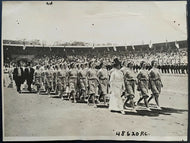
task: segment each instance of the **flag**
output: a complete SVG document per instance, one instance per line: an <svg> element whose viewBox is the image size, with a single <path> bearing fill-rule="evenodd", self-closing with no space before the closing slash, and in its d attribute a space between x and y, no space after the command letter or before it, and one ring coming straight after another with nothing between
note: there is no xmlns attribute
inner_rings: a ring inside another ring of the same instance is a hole
<svg viewBox="0 0 190 143"><path fill-rule="evenodd" d="M95 49L94 43L93 42L92 49Z"/></svg>
<svg viewBox="0 0 190 143"><path fill-rule="evenodd" d="M116 46L113 46L113 50L116 51L117 51L117 50Z"/></svg>
<svg viewBox="0 0 190 143"><path fill-rule="evenodd" d="M151 41L150 40L149 46L150 50L152 47L153 46Z"/></svg>
<svg viewBox="0 0 190 143"><path fill-rule="evenodd" d="M134 44L133 46L132 44L132 49L135 50Z"/></svg>
<svg viewBox="0 0 190 143"><path fill-rule="evenodd" d="M109 47L107 47L107 51L110 51Z"/></svg>
<svg viewBox="0 0 190 143"><path fill-rule="evenodd" d="M26 45L24 44L26 44L24 39L23 44L23 49L24 51L26 49Z"/></svg>
<svg viewBox="0 0 190 143"><path fill-rule="evenodd" d="M24 43L23 48L24 51L26 49L26 45Z"/></svg>
<svg viewBox="0 0 190 143"><path fill-rule="evenodd" d="M179 49L179 42L178 44L176 40L175 42L175 47L176 45L177 49Z"/></svg>

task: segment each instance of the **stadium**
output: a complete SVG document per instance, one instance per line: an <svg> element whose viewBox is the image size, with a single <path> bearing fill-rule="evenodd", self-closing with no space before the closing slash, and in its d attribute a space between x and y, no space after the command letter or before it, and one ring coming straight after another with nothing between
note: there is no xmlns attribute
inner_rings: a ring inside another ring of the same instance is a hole
<svg viewBox="0 0 190 143"><path fill-rule="evenodd" d="M87 109L84 104L78 105L69 104L67 100L62 103L57 98L53 98L50 100L44 99L48 96L40 96L35 99L37 95L31 95L27 92L18 98L11 95L15 92L9 88L3 88L6 95L5 100L5 121L8 123L5 127L5 135L12 136L18 135L39 136L37 135L43 136L47 134L46 132L36 132L35 128L32 128L31 125L38 126L43 122L44 126L42 125L45 130L49 132L48 134L61 136L67 134L69 135L68 129L64 127L55 127L57 126L62 126L59 124L55 126L55 123L50 123L46 120L41 122L36 123L33 121L42 116L38 114L32 117L33 112L41 108L43 112L56 110L56 112L61 112L62 108L66 108L72 111L68 113L64 113L64 116L70 116L74 114L74 117L62 121L67 122L75 122L74 128L71 130L80 129L88 124L87 121L83 121L82 117L78 117L76 112L81 112L94 115L100 112L120 123L117 118L120 118L121 122L120 127L117 126L118 132L122 131L123 123L122 123L124 119L132 122L130 118L133 118L140 115L140 120L149 120L152 122L158 118L159 120L164 119L159 124L171 124L172 128L165 131L167 132L162 131L164 135L173 135L174 128L181 128L180 134L176 133L175 135L183 135L188 130L183 128L187 125L187 118L183 120L179 118L184 118L184 114L187 114L187 84L187 75L188 71L187 66L187 41L178 41L179 49L176 46L176 41L173 42L153 44L150 49L150 45L141 45L127 46L93 46L95 47L85 46L48 46L28 44L24 45L18 43L10 44L5 43L3 46L4 61L4 65L14 64L18 61L22 61L24 66L27 61L33 62L35 66L49 57L52 60L57 61L65 59L70 62L76 61L78 63L85 62L89 60L96 59L109 58L110 62L115 56L122 60L125 59L134 60L137 66L134 66L134 70L138 71L139 62L150 53L150 58L145 59L148 63L153 59L159 61L160 69L164 86L160 99L161 101L162 111L154 110L150 113L144 110L144 107L139 108L136 113L132 113L128 112L129 119L125 119L125 117L119 117L115 114L111 116L107 114L105 108L99 108L97 111L91 108ZM156 136L158 128L149 126L149 128L140 127L138 128L135 124L135 129L146 130L150 135ZM18 130L12 130L9 126L21 125L21 122L26 122L23 128L28 129L30 128L30 131L23 133ZM10 99L15 101L15 103L24 105L28 103L27 108L23 109L17 108L15 105L10 108ZM114 135L115 132L108 133L110 129L105 122L101 121L102 126L106 125L108 130L98 133L101 135ZM173 114L178 117L177 122L171 123L171 121L166 119L168 115L172 115ZM94 129L87 128L83 129L90 132L84 134L90 136L94 134ZM54 124L51 130L46 129L50 124ZM41 105L46 106L51 105L50 109L46 109ZM42 113L43 116L48 119L48 114ZM14 117L13 121L9 121L10 116ZM137 92L135 99L137 101L139 96ZM98 118L98 120L103 120L104 116ZM100 130L100 128L96 126L96 130ZM129 131L133 131L132 127L130 127ZM39 106L38 101L42 102ZM174 65L178 65L175 68L173 67ZM96 125L100 125L99 123L95 123ZM18 114L12 111L19 112ZM178 115L183 114L183 117ZM22 119L23 113L25 114ZM58 97L55 94L54 97ZM36 106L35 107L30 108L32 106ZM183 109L185 105L186 109ZM26 110L28 113L24 113ZM75 127L79 125L81 127ZM112 128L116 128L113 125ZM55 133L54 130L58 130Z"/></svg>
<svg viewBox="0 0 190 143"><path fill-rule="evenodd" d="M63 140L110 140L183 141L187 140L188 126L188 46L187 41L185 13L185 2L149 2L145 3L137 2L80 2L39 2L3 2L3 21L2 62L3 68L2 68L3 136L3 141L30 141ZM171 5L171 9L167 8Z"/></svg>

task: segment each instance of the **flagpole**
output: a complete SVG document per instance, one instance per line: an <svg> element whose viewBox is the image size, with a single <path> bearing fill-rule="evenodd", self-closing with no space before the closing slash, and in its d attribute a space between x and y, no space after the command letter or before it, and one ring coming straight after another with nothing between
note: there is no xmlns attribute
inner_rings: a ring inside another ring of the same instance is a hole
<svg viewBox="0 0 190 143"><path fill-rule="evenodd" d="M93 38L92 43L92 48L94 51L94 37L95 33L94 24L90 25L92 26L92 40Z"/></svg>
<svg viewBox="0 0 190 143"><path fill-rule="evenodd" d="M181 60L180 51L178 47L179 60L179 65L181 65Z"/></svg>
<svg viewBox="0 0 190 143"><path fill-rule="evenodd" d="M154 49L153 46L152 41L150 39L149 48L149 52L152 52L150 50L153 48L154 52L153 50L154 54L155 54L155 47Z"/></svg>
<svg viewBox="0 0 190 143"><path fill-rule="evenodd" d="M180 54L179 45L177 42L177 41L176 39L175 44L175 45L178 50L179 58L179 66L181 63L181 58Z"/></svg>

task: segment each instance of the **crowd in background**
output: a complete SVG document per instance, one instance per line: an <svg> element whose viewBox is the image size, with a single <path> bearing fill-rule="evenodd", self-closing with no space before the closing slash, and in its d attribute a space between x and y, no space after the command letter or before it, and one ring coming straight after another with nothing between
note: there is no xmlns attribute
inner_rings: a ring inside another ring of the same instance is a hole
<svg viewBox="0 0 190 143"><path fill-rule="evenodd" d="M68 64L72 62L79 63L87 62L89 61L93 61L97 62L97 66L102 61L106 62L106 67L109 68L113 60L113 59L117 57L120 61L129 60L133 60L134 64L133 68L136 73L140 70L140 63L142 60L147 62L147 67L145 68L149 69L152 68L150 64L152 60L156 60L158 63L158 69L159 69L161 73L176 74L187 74L188 72L187 52L182 51L184 52L177 53L173 52L167 53L168 52L162 53L114 53L116 52L111 53L111 52L104 53L98 52L100 53L93 53L93 51L89 53L83 53L76 55L78 54L73 55L72 53L67 53L67 56L62 56L52 53L48 55L42 55L36 56L33 60L34 65L38 64L43 65L48 64L53 65L65 62L66 63Z"/></svg>
<svg viewBox="0 0 190 143"><path fill-rule="evenodd" d="M59 95L60 98L64 99L66 98L73 102L84 101L89 104L91 103L95 106L102 102L106 105L109 105L109 109L112 110L120 111L124 114L124 109L130 108L135 112L135 107L143 100L146 108L150 111L149 104L150 100L154 98L156 103L157 109L161 109L159 105L159 95L163 86L161 78L161 74L188 74L187 52L174 52L166 53L168 52L156 53L145 53L105 52L91 52L77 53L73 51L71 53L67 53L67 56L63 55L54 53L44 55L38 54L32 59L23 58L25 59L4 61L4 87L12 88L15 83L18 92L22 93L24 89L30 92L35 92L38 94L46 94L51 97L54 94ZM135 103L134 98L138 92L139 97L139 101Z"/></svg>

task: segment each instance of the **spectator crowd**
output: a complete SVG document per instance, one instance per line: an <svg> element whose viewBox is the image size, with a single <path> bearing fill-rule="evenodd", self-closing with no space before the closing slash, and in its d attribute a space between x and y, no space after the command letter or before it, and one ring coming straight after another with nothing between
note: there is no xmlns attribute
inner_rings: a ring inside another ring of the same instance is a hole
<svg viewBox="0 0 190 143"><path fill-rule="evenodd" d="M159 103L159 95L163 86L161 78L162 74L188 74L187 61L187 53L163 53L149 54L147 53L143 55L135 54L115 53L107 52L109 53L89 54L85 53L76 55L69 54L66 56L59 56L55 54L39 56L38 55L33 59L21 59L17 61L12 61L8 63L4 63L4 86L12 89L14 82L19 93L23 92L22 86L30 92L35 92L38 94L46 94L50 97L55 94L59 96L62 99L69 99L70 101L75 103L81 101L87 102L88 105L93 104L95 107L99 104L103 102L104 105L109 106L110 111L119 111L123 114L125 114L125 109L129 108L136 113L135 107L143 100L146 107L150 112L149 104L150 100L154 98L156 103L157 109L161 110ZM138 102L133 101L135 96L137 91L140 94Z"/></svg>

